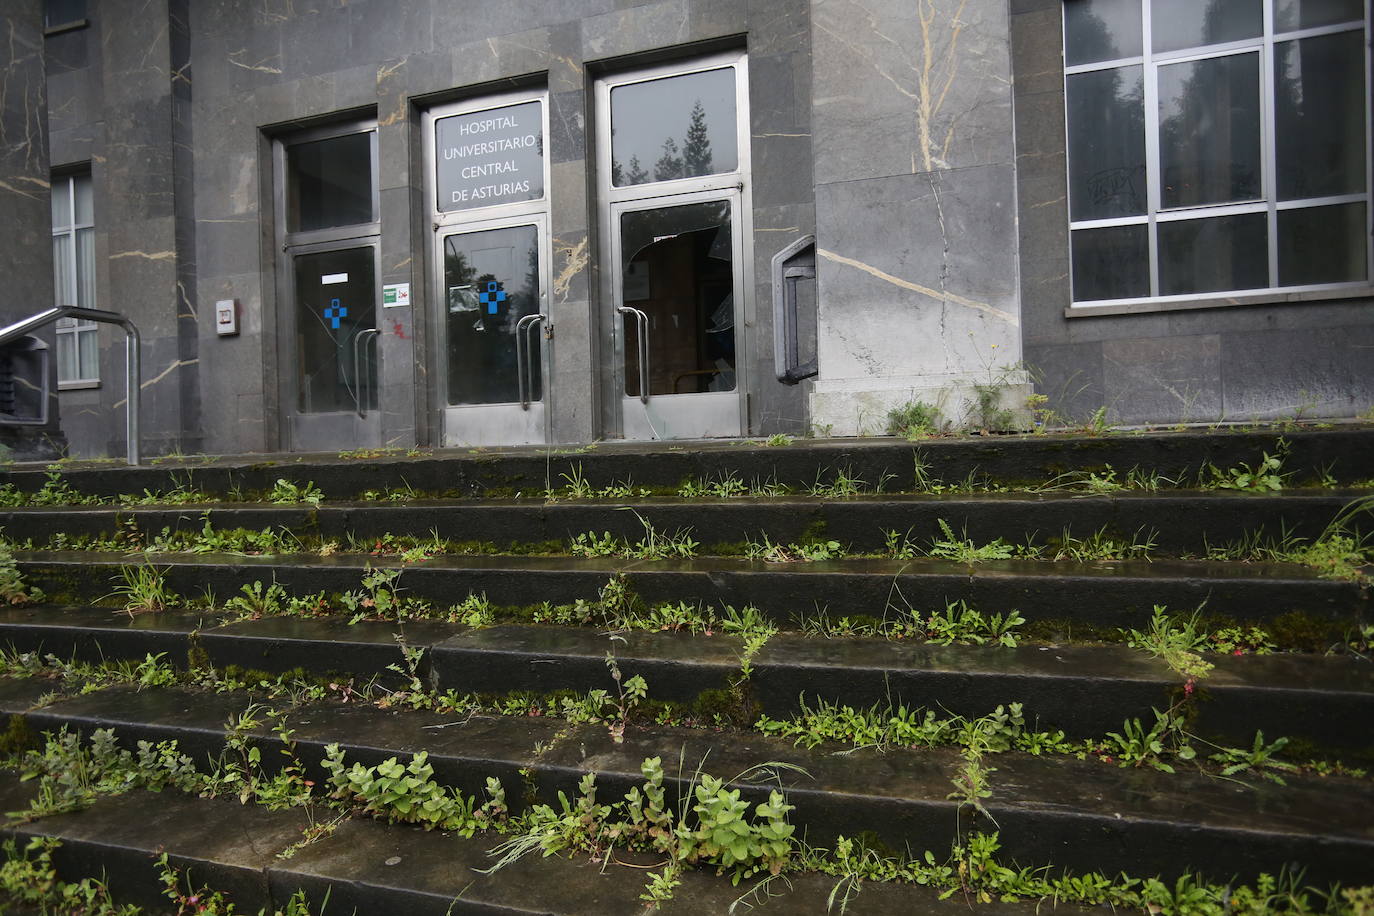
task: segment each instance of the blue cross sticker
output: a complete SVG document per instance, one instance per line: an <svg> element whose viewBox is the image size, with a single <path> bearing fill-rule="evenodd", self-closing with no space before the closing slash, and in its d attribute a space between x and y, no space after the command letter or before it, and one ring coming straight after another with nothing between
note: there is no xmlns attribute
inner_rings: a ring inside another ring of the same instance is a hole
<svg viewBox="0 0 1374 916"><path fill-rule="evenodd" d="M479 294L479 302L487 307L487 313L493 315L498 313L498 304L507 300L507 294L501 287L500 283L496 281L489 281L486 285L486 289Z"/></svg>
<svg viewBox="0 0 1374 916"><path fill-rule="evenodd" d="M324 317L330 320L332 329L338 329L340 326L340 319L348 316L348 309L340 305L340 299L333 298L330 305L323 310Z"/></svg>

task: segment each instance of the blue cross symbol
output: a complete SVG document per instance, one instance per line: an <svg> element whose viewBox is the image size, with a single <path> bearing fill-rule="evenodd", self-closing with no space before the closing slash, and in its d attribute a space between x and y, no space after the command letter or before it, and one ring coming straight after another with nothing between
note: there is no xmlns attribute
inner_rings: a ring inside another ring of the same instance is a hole
<svg viewBox="0 0 1374 916"><path fill-rule="evenodd" d="M331 329L338 329L340 326L340 319L348 316L348 311L346 307L341 306L338 297L331 299L331 305L326 307L323 312L325 318L331 320Z"/></svg>
<svg viewBox="0 0 1374 916"><path fill-rule="evenodd" d="M479 294L479 302L487 307L488 314L495 315L498 311L498 304L507 300L507 294L501 287L499 282L489 281L486 285L486 289Z"/></svg>

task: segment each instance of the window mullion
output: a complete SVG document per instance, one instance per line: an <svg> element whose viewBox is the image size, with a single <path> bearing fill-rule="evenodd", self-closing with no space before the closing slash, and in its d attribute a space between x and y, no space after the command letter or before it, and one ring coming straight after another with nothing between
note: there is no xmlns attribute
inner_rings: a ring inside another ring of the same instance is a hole
<svg viewBox="0 0 1374 916"><path fill-rule="evenodd" d="M1279 287L1277 220L1277 161L1274 99L1275 79L1275 60L1273 32L1273 0L1263 0L1263 19L1264 39L1261 51L1261 77L1260 81L1262 146L1261 152L1262 190L1267 202L1267 252L1269 285L1270 289Z"/></svg>
<svg viewBox="0 0 1374 916"><path fill-rule="evenodd" d="M1157 69L1152 56L1152 31L1151 0L1142 0L1142 49L1143 57L1144 111L1147 196L1147 207L1150 295L1158 297L1160 288L1158 243L1157 238L1157 214L1160 202L1160 158L1158 134L1158 102Z"/></svg>

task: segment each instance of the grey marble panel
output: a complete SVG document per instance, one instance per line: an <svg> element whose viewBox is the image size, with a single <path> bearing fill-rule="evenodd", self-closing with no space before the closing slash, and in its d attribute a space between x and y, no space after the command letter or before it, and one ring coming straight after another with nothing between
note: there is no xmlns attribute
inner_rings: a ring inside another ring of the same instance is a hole
<svg viewBox="0 0 1374 916"><path fill-rule="evenodd" d="M382 229L380 254L381 260L381 283L412 282L420 277L420 273L412 255L411 233L412 195L410 188L384 189L380 194L380 202Z"/></svg>
<svg viewBox="0 0 1374 916"><path fill-rule="evenodd" d="M163 99L171 92L171 61L170 28L167 0L103 0L100 11L100 37L102 48L103 90L106 104L117 106ZM138 23L140 27L117 27L122 24Z"/></svg>
<svg viewBox="0 0 1374 916"><path fill-rule="evenodd" d="M770 206L812 202L815 192L811 173L812 161L812 144L809 134L756 133L752 139L753 199L755 206Z"/></svg>
<svg viewBox="0 0 1374 916"><path fill-rule="evenodd" d="M1002 0L935 0L921 7L921 16L907 0L812 0L814 91L813 127L816 137L816 178L819 183L1010 162L1013 154L1006 8Z"/></svg>
<svg viewBox="0 0 1374 916"><path fill-rule="evenodd" d="M550 210L551 229L555 236L576 233L586 233L589 218L585 164L581 160L553 164L551 171L551 186L549 190L550 199L556 203Z"/></svg>
<svg viewBox="0 0 1374 916"><path fill-rule="evenodd" d="M92 122L75 127L51 133L49 137L50 158L53 167L57 168L67 165L90 162L99 156L97 149L103 147L103 124L99 122Z"/></svg>
<svg viewBox="0 0 1374 916"><path fill-rule="evenodd" d="M1224 334L1221 338L1221 367L1225 382L1224 403L1227 420L1290 418L1300 413L1310 416L1351 416L1374 406L1374 328L1366 322L1357 325L1275 333L1257 329Z"/></svg>
<svg viewBox="0 0 1374 916"><path fill-rule="evenodd" d="M748 12L749 48L751 55L767 56L787 53L795 51L808 55L811 43L810 8L808 0L745 0Z"/></svg>
<svg viewBox="0 0 1374 916"><path fill-rule="evenodd" d="M749 60L749 92L751 125L755 132L783 133L809 132L810 100L802 96L800 103L797 92L798 61L803 56L798 54L783 54L769 57L751 56Z"/></svg>
<svg viewBox="0 0 1374 916"><path fill-rule="evenodd" d="M746 33L749 27L748 5L735 0L689 0L688 9L693 40Z"/></svg>
<svg viewBox="0 0 1374 916"><path fill-rule="evenodd" d="M582 25L583 59L592 60L642 52L686 43L692 34L687 0L658 0L642 5L621 9L585 19Z"/></svg>
<svg viewBox="0 0 1374 916"><path fill-rule="evenodd" d="M550 266L550 314L556 325L568 308L578 308L577 303L587 302L591 268L589 238L585 228L556 232L552 239L552 262Z"/></svg>
<svg viewBox="0 0 1374 916"><path fill-rule="evenodd" d="M547 71L549 64L549 29L534 29L472 41L470 31L464 34L465 41L452 46L451 54L454 84L461 87Z"/></svg>
<svg viewBox="0 0 1374 916"><path fill-rule="evenodd" d="M348 10L350 37L349 59L357 64L426 53L434 49L434 2L395 3L390 0L363 0L349 5Z"/></svg>
<svg viewBox="0 0 1374 916"><path fill-rule="evenodd" d="M1102 345L1102 367L1106 401L1114 422L1131 424L1173 421L1200 422L1218 419L1221 413L1221 343L1218 335L1208 334L1194 337L1176 336L1143 338L1135 337L1106 341Z"/></svg>
<svg viewBox="0 0 1374 916"><path fill-rule="evenodd" d="M205 219L198 222L197 241L197 261L202 275L208 277L242 274L260 269L259 239L260 224L257 218L250 216Z"/></svg>
<svg viewBox="0 0 1374 916"><path fill-rule="evenodd" d="M569 91L582 92L586 90L587 78L582 59L582 33L580 21L571 21L549 28L549 92L554 93Z"/></svg>
<svg viewBox="0 0 1374 916"><path fill-rule="evenodd" d="M1117 421L1104 389L1102 344L1096 343L1042 345L1028 341L1024 346L1023 359L1033 382L1036 393L1044 395L1049 399L1044 408L1054 411L1059 420L1050 425L1071 424L1085 422L1101 407L1108 407L1108 420Z"/></svg>
<svg viewBox="0 0 1374 916"><path fill-rule="evenodd" d="M549 120L550 124L549 153L553 164L583 161L588 155L586 128L587 124L587 94L583 89L555 93L550 96Z"/></svg>
<svg viewBox="0 0 1374 916"><path fill-rule="evenodd" d="M1063 91L1062 47L1063 49L1061 3L1057 0L1043 8L1016 15L1011 26L1011 52L1014 86L1014 94L1018 97L1042 92Z"/></svg>
<svg viewBox="0 0 1374 916"><path fill-rule="evenodd" d="M87 67L90 61L89 47L94 33L92 29L86 28L52 35L46 38L44 52L46 72L49 78Z"/></svg>
<svg viewBox="0 0 1374 916"><path fill-rule="evenodd" d="M585 300L559 300L555 297L553 316L554 334L551 353L553 364L551 383L548 387L553 425L552 437L555 442L586 442L596 438L598 421L594 410L597 394L592 386L600 378L599 370L608 371L609 346L604 352L599 352L592 337L598 324L590 320L590 304Z"/></svg>
<svg viewBox="0 0 1374 916"><path fill-rule="evenodd" d="M1004 363L998 352L1013 354L1018 336L1012 172L1010 166L992 166L926 175L913 175L818 186L816 210L821 300L820 357L828 378L854 378L965 370L970 365L996 370Z"/></svg>

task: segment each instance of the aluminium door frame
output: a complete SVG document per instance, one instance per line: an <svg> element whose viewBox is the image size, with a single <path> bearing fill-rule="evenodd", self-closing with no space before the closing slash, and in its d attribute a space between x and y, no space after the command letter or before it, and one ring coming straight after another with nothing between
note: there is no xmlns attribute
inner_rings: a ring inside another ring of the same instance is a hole
<svg viewBox="0 0 1374 916"><path fill-rule="evenodd" d="M381 296L380 232L381 228L377 125L375 119L368 118L316 127L275 137L272 142L274 227L277 240L275 283L276 295L277 389L281 407L278 413L279 434L288 451L315 449L315 444L296 442L296 418L326 415L302 413L300 409L299 367L294 359L298 311L295 287L294 259L299 255L354 248L371 247L373 251L374 287L374 309L380 321ZM371 203L373 219L367 222L307 231L288 231L286 210L288 173L287 149L292 146L361 133L370 134ZM382 437L381 410L372 410L365 429L379 444ZM379 357L373 361L375 383L380 387Z"/></svg>
<svg viewBox="0 0 1374 916"><path fill-rule="evenodd" d="M554 391L549 382L552 365L553 316L550 312L551 251L551 176L549 91L544 87L475 96L429 108L422 115L425 211L430 229L429 250L432 268L428 271L430 340L432 415L437 425L441 444L456 439L448 424L458 418L450 412L509 408L510 404L480 405L450 405L447 398L448 352L444 314L446 303L443 286L444 262L443 241L451 234L524 225L536 226L540 264L540 311L544 328L540 350L544 443L552 441ZM436 124L447 117L499 109L530 102L540 102L541 110L543 193L538 199L442 212L438 207Z"/></svg>
<svg viewBox="0 0 1374 916"><path fill-rule="evenodd" d="M741 252L741 287L736 290L736 389L740 435L748 435L751 373L749 365L753 336L750 330L755 322L753 245L751 129L747 51L741 49L601 76L595 83L596 166L597 214L600 241L606 268L600 271L600 314L593 324L594 332L611 343L611 391L601 394L606 435L625 437L625 336L623 317L616 311L620 295L621 253L613 245L619 237L619 227L613 225L613 211L620 212L619 205L658 199L663 207L674 206L673 199L706 191L738 194L737 213L732 215L737 247ZM727 68L735 70L735 97L737 166L734 171L616 188L612 185L611 94L617 88L671 77Z"/></svg>

